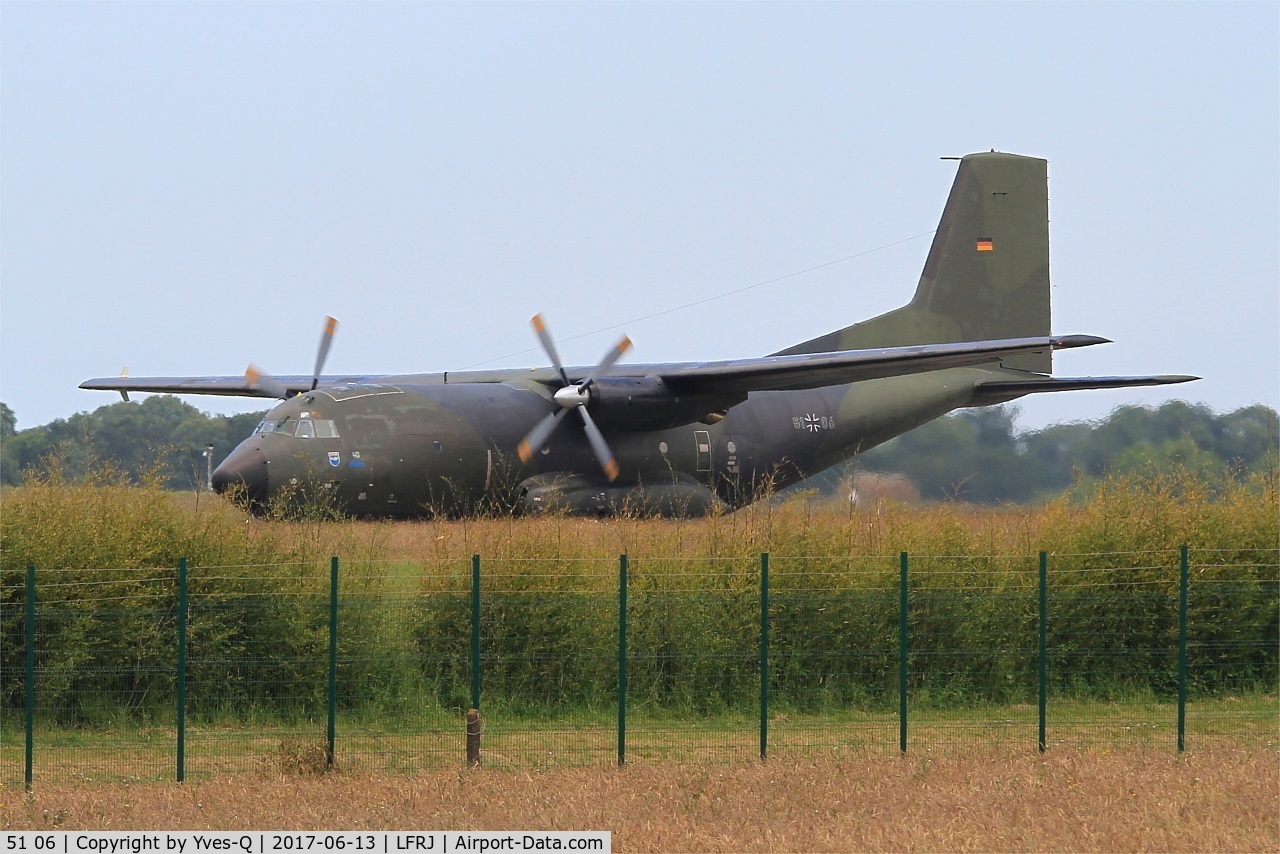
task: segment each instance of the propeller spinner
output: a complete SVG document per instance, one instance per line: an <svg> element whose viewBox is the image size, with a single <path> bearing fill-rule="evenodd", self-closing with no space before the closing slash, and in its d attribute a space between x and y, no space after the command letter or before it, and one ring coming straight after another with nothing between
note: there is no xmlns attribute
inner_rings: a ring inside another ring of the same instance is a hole
<svg viewBox="0 0 1280 854"><path fill-rule="evenodd" d="M541 314L532 317L531 323L545 351L560 375L563 385L555 392L553 399L562 408L541 419L519 444L517 451L521 462L528 462L536 451L542 448L570 410L577 410L582 417L584 429L593 452L609 481L615 480L619 473L619 467L604 437L592 418L587 407L591 399L591 386L613 366L633 344L625 334L581 383L571 383L561 362L557 349Z"/></svg>
<svg viewBox="0 0 1280 854"><path fill-rule="evenodd" d="M251 388L262 391L272 397L286 399L290 396L287 386L250 363L244 375L247 385ZM310 389L314 390L318 384L318 380L327 357L338 323L334 317L328 315L326 319L316 358Z"/></svg>

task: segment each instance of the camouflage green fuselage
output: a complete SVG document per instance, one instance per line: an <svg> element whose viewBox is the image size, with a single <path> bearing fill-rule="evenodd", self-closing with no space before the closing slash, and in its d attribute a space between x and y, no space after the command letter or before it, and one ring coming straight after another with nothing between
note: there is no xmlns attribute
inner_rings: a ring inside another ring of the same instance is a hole
<svg viewBox="0 0 1280 854"><path fill-rule="evenodd" d="M413 516L428 513L462 514L490 508L537 509L554 505L581 512L609 512L627 507L646 512L700 513L719 501L730 507L742 506L770 490L785 487L956 408L972 404L977 383L1020 373L995 368L949 370L800 391L756 391L715 424L696 423L647 431L609 430L605 433L620 465L621 477L610 485L601 475L577 424L572 422L526 464L520 464L513 450L531 425L555 408L548 388L533 381L357 385L319 390L287 400L269 413L263 424L277 428L249 436L228 461L256 452L262 454L261 501L312 500L318 495L333 508L352 515ZM332 437L301 437L278 426L307 420L333 423Z"/></svg>

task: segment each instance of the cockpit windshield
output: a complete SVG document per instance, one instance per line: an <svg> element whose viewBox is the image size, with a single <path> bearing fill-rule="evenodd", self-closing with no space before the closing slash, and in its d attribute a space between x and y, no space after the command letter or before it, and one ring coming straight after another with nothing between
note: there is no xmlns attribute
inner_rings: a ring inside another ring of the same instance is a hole
<svg viewBox="0 0 1280 854"><path fill-rule="evenodd" d="M339 438L339 433L334 420L312 418L309 413L303 413L301 417L289 417L279 420L264 419L254 432L258 434L276 433L305 439L316 438Z"/></svg>

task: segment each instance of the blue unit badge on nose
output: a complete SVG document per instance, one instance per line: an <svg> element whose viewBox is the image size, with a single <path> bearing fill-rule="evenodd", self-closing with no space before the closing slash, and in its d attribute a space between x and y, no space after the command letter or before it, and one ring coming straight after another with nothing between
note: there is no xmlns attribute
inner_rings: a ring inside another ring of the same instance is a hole
<svg viewBox="0 0 1280 854"><path fill-rule="evenodd" d="M341 460L340 452L336 451L328 452L328 460L330 465L334 467L339 467Z"/></svg>

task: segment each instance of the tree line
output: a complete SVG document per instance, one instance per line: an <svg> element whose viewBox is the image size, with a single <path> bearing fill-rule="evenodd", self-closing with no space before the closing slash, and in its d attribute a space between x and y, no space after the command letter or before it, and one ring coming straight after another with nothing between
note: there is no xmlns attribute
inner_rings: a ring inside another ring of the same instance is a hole
<svg viewBox="0 0 1280 854"><path fill-rule="evenodd" d="M834 493L857 472L891 473L905 477L926 500L961 500L981 504L1037 502L1051 498L1083 479L1150 466L1180 465L1210 476L1276 466L1280 419L1272 408L1257 404L1220 414L1205 406L1174 400L1155 408L1132 405L1118 407L1106 419L1055 424L1039 430L1017 430L1015 405L964 410L929 423L809 480L806 486ZM170 489L192 489L204 483L207 467L203 452L212 444L214 466L254 429L264 412L227 416L207 414L171 396L150 396L140 401L115 403L25 430L16 430L16 413L0 402L0 484L19 485L25 473L56 453L63 473L74 477L105 461L136 481L149 473Z"/></svg>
<svg viewBox="0 0 1280 854"><path fill-rule="evenodd" d="M205 483L208 467L203 453L212 444L214 467L251 433L265 413L259 412L228 416L206 414L173 396L157 395L138 401L120 402L23 430L16 430L16 415L6 404L0 403L0 484L20 485L25 472L41 467L50 456L56 454L63 473L75 479L93 467L106 462L136 482L146 475L154 475L169 489L191 489Z"/></svg>
<svg viewBox="0 0 1280 854"><path fill-rule="evenodd" d="M1038 430L1016 430L1017 407L1009 405L960 411L930 423L859 455L822 479L827 483L845 481L856 471L904 475L926 500L957 500L980 504L1029 503L1051 499L1078 482L1155 467L1159 469L1183 468L1211 479L1266 469L1276 470L1280 421L1275 410L1259 404L1220 414L1205 406L1174 399L1157 407L1126 405L1115 408L1106 419L1054 424Z"/></svg>

